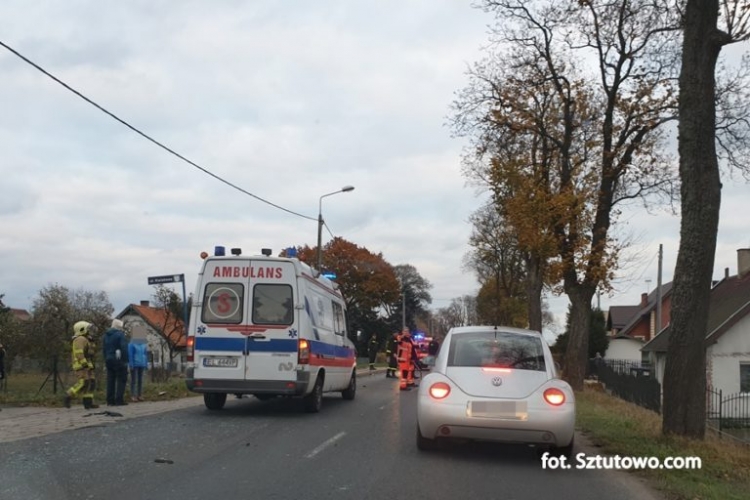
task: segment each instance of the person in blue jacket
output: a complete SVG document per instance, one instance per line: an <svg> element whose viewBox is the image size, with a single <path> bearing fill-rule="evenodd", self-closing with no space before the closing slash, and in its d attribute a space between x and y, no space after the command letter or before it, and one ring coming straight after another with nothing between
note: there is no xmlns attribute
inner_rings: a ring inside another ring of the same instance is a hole
<svg viewBox="0 0 750 500"><path fill-rule="evenodd" d="M147 344L145 339L133 339L128 346L128 353L130 372L130 384L131 402L142 401L142 386L143 374L148 364L148 351Z"/></svg>
<svg viewBox="0 0 750 500"><path fill-rule="evenodd" d="M124 396L127 379L128 353L128 346L125 334L123 330L124 325L122 321L118 319L114 319L110 328L104 333L103 342L103 351L107 374L106 395L107 404L111 406L118 406L127 405L128 403L124 401Z"/></svg>

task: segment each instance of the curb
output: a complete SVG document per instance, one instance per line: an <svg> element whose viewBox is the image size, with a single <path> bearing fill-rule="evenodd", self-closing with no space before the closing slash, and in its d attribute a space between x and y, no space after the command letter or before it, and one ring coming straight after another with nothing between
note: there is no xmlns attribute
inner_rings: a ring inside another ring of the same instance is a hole
<svg viewBox="0 0 750 500"><path fill-rule="evenodd" d="M124 420L145 416L150 416L180 409L203 405L203 399L198 395L183 398L160 401L150 401L130 404L126 406L108 407L104 405L97 409L86 410L79 406L68 409L59 407L15 407L7 406L0 408L0 444L53 434L68 430L116 424ZM384 373L387 368L378 368L374 370L364 369L357 370L357 377L362 378Z"/></svg>

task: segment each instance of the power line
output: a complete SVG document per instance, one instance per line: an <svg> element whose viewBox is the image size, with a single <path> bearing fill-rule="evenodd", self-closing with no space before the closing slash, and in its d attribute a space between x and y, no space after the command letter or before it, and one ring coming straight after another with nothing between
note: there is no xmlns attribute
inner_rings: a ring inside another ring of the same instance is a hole
<svg viewBox="0 0 750 500"><path fill-rule="evenodd" d="M285 208L262 198L230 182L188 159L140 130L98 104L44 69L17 51L0 40L0 45L39 71L82 99L144 138L180 159L208 175L233 188L262 202L291 214L310 220L316 221L318 217L312 217L301 214Z"/></svg>
<svg viewBox="0 0 750 500"><path fill-rule="evenodd" d="M639 283L641 279L650 268L654 261L658 255L658 251L657 251L643 269L638 277L631 281L629 279L626 283L630 281L631 284L620 293L627 293L634 286Z"/></svg>

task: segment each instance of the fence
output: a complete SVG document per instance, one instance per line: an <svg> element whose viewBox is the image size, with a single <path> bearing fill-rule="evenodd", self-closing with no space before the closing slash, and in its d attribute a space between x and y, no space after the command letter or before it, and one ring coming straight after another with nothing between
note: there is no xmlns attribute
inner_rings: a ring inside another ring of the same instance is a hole
<svg viewBox="0 0 750 500"><path fill-rule="evenodd" d="M659 383L652 375L651 367L642 365L637 362L626 360L607 360L599 358L591 361L589 365L589 375L595 377L602 382L608 391L620 398L659 413L661 409L661 387Z"/></svg>
<svg viewBox="0 0 750 500"><path fill-rule="evenodd" d="M599 358L590 360L588 374L600 380L609 392L618 397L659 413L661 409L661 386L653 376L652 367L628 360L607 360ZM706 393L707 402L706 409L706 420L721 433L727 433L744 442L750 442L750 393L741 393L725 394L721 391L708 387Z"/></svg>
<svg viewBox="0 0 750 500"><path fill-rule="evenodd" d="M716 390L710 387L707 390L707 420L717 423L719 432L729 429L750 429L750 393L737 393L724 395L722 390Z"/></svg>

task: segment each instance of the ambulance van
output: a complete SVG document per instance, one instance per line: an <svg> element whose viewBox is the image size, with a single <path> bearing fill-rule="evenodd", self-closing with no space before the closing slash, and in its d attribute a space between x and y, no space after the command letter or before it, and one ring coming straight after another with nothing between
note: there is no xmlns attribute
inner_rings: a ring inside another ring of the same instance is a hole
<svg viewBox="0 0 750 500"><path fill-rule="evenodd" d="M307 412L320 412L324 393L340 392L344 399L353 400L356 392L356 348L348 338L345 311L345 302L336 284L294 257L271 257L271 251L265 248L260 256L241 256L241 249L231 249L231 255L225 255L225 247L216 247L213 257L203 253L204 262L197 281L187 339L187 389L203 394L206 408L217 411L224 407L228 394L241 395L250 394L261 400L280 396L301 398Z"/></svg>

